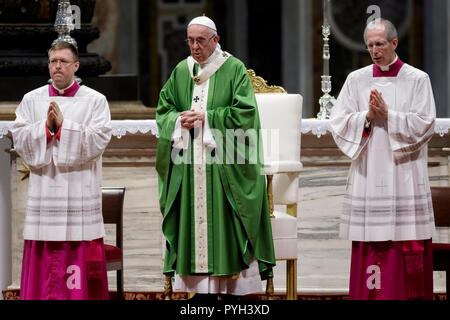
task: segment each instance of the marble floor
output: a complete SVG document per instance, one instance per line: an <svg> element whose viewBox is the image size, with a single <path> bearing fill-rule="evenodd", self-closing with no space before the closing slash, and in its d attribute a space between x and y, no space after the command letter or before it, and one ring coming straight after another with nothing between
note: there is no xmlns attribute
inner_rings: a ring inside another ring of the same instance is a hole
<svg viewBox="0 0 450 320"><path fill-rule="evenodd" d="M321 167L306 167L302 173L299 185L298 224L298 292L303 293L346 293L348 289L351 242L338 238L338 228L341 203L345 189L348 166L323 166ZM124 210L124 286L126 291L163 291L162 265L163 251L163 237L161 231L161 218L157 198L157 177L154 167L142 167L131 170L119 168L112 170L104 169L104 186L126 186ZM447 167L430 167L430 180L433 185L447 185L449 180ZM274 285L276 291L284 291L286 278L284 262L278 262L275 271ZM445 291L445 273L435 272L435 292ZM107 236L105 242L113 244L114 231L106 225ZM449 230L439 231L438 237L442 241L450 240ZM110 289L115 290L115 272L109 272ZM124 173L130 177L125 184L123 178L119 179Z"/></svg>

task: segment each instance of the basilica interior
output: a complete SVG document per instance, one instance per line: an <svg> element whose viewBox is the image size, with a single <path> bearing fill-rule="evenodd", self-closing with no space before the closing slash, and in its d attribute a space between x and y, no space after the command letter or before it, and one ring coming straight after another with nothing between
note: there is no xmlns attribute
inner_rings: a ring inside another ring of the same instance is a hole
<svg viewBox="0 0 450 320"><path fill-rule="evenodd" d="M433 87L437 116L435 133L428 146L428 167L431 186L449 186L450 154L450 58L450 0L403 0L399 1L365 0L342 1L332 0L135 0L70 0L81 9L80 27L71 33L79 44L81 67L77 75L83 83L103 93L108 99L112 118L113 136L103 156L103 187L124 187L123 220L123 290L125 299L164 299L165 280L162 274L165 242L161 229L162 219L158 201L158 179L155 166L158 137L155 114L160 91L176 64L190 54L185 41L186 25L193 17L205 14L216 22L222 49L239 58L268 88L279 87L286 94L301 95L302 107L298 150L302 167L295 181L296 206L275 204L275 210L287 211L296 219L295 243L296 259L282 259L277 262L273 284L275 299L287 299L289 286L293 299L348 299L351 242L339 238L339 220L351 161L337 148L330 131L329 120L319 100L325 94L321 80L323 75L331 76L329 94L336 99L347 76L352 71L372 63L362 37L365 23L379 8L382 16L394 22L399 30L399 46L397 52L403 61L428 73ZM18 299L20 295L20 280L23 243L22 230L24 221L28 181L27 166L15 152L9 130L15 118L15 110L25 93L48 82L47 50L56 35L54 28L57 0L7 2L0 12L0 164L0 285L4 299ZM445 299L447 278L444 271L434 271L434 299ZM450 243L450 228L439 228L433 241ZM325 62L323 24L326 15L331 32L327 39L329 59ZM114 226L106 225L105 243L115 244L117 234ZM117 292L117 274L114 270L107 272L110 292ZM266 299L264 281L258 299ZM187 298L186 292L174 292L174 297Z"/></svg>

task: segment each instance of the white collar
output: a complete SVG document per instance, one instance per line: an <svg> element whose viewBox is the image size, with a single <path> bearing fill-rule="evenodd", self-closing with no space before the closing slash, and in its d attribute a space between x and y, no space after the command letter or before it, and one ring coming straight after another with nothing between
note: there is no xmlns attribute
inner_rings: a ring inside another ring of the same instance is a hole
<svg viewBox="0 0 450 320"><path fill-rule="evenodd" d="M391 65L392 65L397 62L398 58L398 57L397 53L393 61L389 64L385 66L379 66L382 71L389 71Z"/></svg>

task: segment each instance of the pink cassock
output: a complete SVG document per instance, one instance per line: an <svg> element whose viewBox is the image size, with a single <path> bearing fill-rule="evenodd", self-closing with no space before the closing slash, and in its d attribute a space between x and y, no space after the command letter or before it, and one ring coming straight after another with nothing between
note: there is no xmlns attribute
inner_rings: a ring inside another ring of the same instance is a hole
<svg viewBox="0 0 450 320"><path fill-rule="evenodd" d="M25 240L23 256L21 285L20 296L21 300L109 300L106 264L106 259L103 238L91 241L39 241Z"/></svg>
<svg viewBox="0 0 450 320"><path fill-rule="evenodd" d="M421 241L404 241L400 242L394 241L370 242L365 242L353 241L352 245L351 268L350 273L349 300L399 300L416 299L433 300L433 275L432 240L423 240Z"/></svg>
<svg viewBox="0 0 450 320"><path fill-rule="evenodd" d="M23 253L22 272L20 296L21 300L108 300L109 296L106 263L106 259L103 238L90 241L45 241L25 240ZM75 81L69 88L59 91L50 84L49 89L49 96L56 96L73 97L80 87ZM47 131L47 143L52 139Z"/></svg>

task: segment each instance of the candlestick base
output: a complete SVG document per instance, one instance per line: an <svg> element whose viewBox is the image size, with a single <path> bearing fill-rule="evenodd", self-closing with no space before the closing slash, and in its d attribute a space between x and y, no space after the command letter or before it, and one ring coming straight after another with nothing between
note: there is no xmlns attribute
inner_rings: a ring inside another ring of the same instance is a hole
<svg viewBox="0 0 450 320"><path fill-rule="evenodd" d="M321 89L324 94L322 96L319 100L320 110L318 114L317 113L317 118L321 120L329 119L331 115L331 111L336 101L336 99L328 93L332 92L331 91L331 76L327 75L322 75L321 78L322 78L321 85Z"/></svg>
<svg viewBox="0 0 450 320"><path fill-rule="evenodd" d="M318 114L317 115L317 119L322 120L330 119L331 113L331 111L335 103L336 103L336 99L332 96L327 93L325 93L319 100L320 110Z"/></svg>

